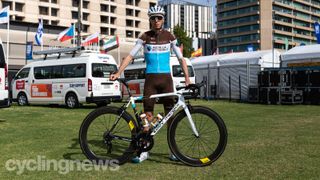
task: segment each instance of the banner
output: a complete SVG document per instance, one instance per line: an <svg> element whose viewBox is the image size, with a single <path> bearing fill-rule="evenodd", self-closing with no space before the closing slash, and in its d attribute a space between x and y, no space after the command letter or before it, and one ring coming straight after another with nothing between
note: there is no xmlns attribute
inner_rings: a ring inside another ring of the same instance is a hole
<svg viewBox="0 0 320 180"><path fill-rule="evenodd" d="M33 51L33 43L31 40L30 42L26 42L26 60L31 60L34 58L32 57Z"/></svg>
<svg viewBox="0 0 320 180"><path fill-rule="evenodd" d="M315 22L314 26L315 30L315 34L317 38L317 43L320 44L320 24L317 22Z"/></svg>

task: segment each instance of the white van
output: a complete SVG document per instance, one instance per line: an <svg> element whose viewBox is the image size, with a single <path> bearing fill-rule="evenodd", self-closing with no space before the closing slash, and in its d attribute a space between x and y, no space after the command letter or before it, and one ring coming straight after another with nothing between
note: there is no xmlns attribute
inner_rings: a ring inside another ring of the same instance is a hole
<svg viewBox="0 0 320 180"><path fill-rule="evenodd" d="M13 91L13 100L18 102L19 105L36 104L65 104L70 108L74 108L83 103L95 103L99 106L105 105L111 101L121 99L120 83L116 81L113 82L109 81L109 75L117 70L117 65L114 59L111 55L104 54L100 54L96 52L83 52L73 57L66 55L59 57L50 57L45 60L40 60L29 64L25 66L18 72L13 81L12 87Z"/></svg>
<svg viewBox="0 0 320 180"><path fill-rule="evenodd" d="M128 65L124 72L123 76L127 79L131 79L128 83L129 86L132 94L136 96L144 95L143 94L145 78L146 62L145 64L144 58L136 58L138 59L134 59L132 63ZM185 81L184 74L181 67L179 62L176 56L171 56L170 59L170 68L173 81L174 85L174 87L184 86L185 85ZM189 59L185 58L187 64L189 75L189 76L191 83L195 83L195 75L193 67ZM126 89L123 89L122 94L123 92L123 96L127 96L128 95Z"/></svg>
<svg viewBox="0 0 320 180"><path fill-rule="evenodd" d="M8 84L8 66L5 59L5 55L2 42L0 39L0 107L8 107L10 104L9 98L9 94L8 89L9 91Z"/></svg>

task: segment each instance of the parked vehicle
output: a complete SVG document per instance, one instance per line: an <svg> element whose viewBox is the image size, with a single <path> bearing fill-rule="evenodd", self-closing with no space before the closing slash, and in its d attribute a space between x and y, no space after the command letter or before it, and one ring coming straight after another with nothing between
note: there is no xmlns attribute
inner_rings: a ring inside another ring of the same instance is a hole
<svg viewBox="0 0 320 180"><path fill-rule="evenodd" d="M8 78L8 64L7 64L3 47L2 41L0 39L0 107L6 107L10 106L9 94L8 89L9 91Z"/></svg>

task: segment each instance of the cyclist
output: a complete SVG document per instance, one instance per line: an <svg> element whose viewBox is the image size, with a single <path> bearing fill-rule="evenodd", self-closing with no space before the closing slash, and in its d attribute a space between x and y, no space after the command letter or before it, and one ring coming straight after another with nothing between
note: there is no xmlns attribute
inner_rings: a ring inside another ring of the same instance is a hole
<svg viewBox="0 0 320 180"><path fill-rule="evenodd" d="M143 46L144 48L144 55L146 62L146 73L144 89L144 96L148 97L154 94L174 92L174 88L170 70L170 50L172 49L175 53L182 67L184 73L186 86L190 84L190 80L188 74L187 66L179 47L177 47L177 40L171 33L163 28L165 12L163 8L157 5L150 8L148 11L149 20L151 24L151 30L144 33L140 36L129 55L123 60L118 72L111 75L110 80L116 80L128 65L133 58ZM144 110L149 122L152 120L155 101L155 99L151 99L145 98L143 101ZM174 104L174 101L173 97L167 97L162 99L166 115L171 110ZM148 152L143 152L133 159L133 162L139 163L147 159L149 155ZM171 153L170 158L172 160L177 160ZM145 127L144 131L148 131L150 127ZM172 121L168 121L169 126Z"/></svg>

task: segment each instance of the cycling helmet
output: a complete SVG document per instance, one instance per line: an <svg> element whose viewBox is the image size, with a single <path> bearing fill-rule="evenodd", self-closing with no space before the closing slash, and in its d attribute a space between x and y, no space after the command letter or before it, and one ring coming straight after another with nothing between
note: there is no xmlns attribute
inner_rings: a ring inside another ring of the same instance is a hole
<svg viewBox="0 0 320 180"><path fill-rule="evenodd" d="M160 6L155 5L155 6L149 8L148 13L148 15L149 17L161 15L161 16L165 16L165 12L163 8Z"/></svg>

